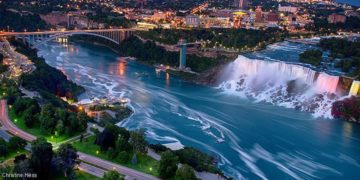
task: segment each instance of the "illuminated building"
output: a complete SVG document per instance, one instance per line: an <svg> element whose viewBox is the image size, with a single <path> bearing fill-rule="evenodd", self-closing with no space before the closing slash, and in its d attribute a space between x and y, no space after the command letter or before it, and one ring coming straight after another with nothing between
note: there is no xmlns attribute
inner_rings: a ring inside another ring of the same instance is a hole
<svg viewBox="0 0 360 180"><path fill-rule="evenodd" d="M249 4L248 5L248 0L235 0L234 2L234 6L237 8L243 9L247 9Z"/></svg>
<svg viewBox="0 0 360 180"><path fill-rule="evenodd" d="M262 12L261 6L257 6L256 10L255 11L256 13L255 22L262 22L263 21Z"/></svg>
<svg viewBox="0 0 360 180"><path fill-rule="evenodd" d="M186 25L190 27L198 27L200 22L199 20L199 16L195 15L189 15L187 16L186 17Z"/></svg>
<svg viewBox="0 0 360 180"><path fill-rule="evenodd" d="M338 23L345 23L346 21L346 17L345 15L335 14L331 14L330 16L329 14L328 21L328 22L333 24Z"/></svg>

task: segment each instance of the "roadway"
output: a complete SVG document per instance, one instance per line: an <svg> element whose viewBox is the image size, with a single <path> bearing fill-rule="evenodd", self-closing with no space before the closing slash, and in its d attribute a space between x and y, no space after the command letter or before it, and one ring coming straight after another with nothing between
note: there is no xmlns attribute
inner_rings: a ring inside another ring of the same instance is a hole
<svg viewBox="0 0 360 180"><path fill-rule="evenodd" d="M102 177L105 172L111 170L115 170L122 174L127 176L132 179L147 180L159 180L159 178L153 176L148 174L143 173L139 171L117 164L108 161L80 152L78 152L79 159L83 162L77 167L81 170L90 174L100 177ZM5 129L13 135L17 136L24 139L29 142L30 142L36 139L36 137L28 133L23 131L17 127L10 119L8 115L8 112L6 100L0 100L0 121L3 126L1 129ZM8 138L8 135L4 136ZM4 133L2 132L0 135Z"/></svg>
<svg viewBox="0 0 360 180"><path fill-rule="evenodd" d="M14 124L10 119L8 115L8 112L6 100L1 100L0 105L0 120L4 128L13 135L20 137L25 140L29 142L30 142L36 139L36 137L28 133L23 131L16 126Z"/></svg>
<svg viewBox="0 0 360 180"><path fill-rule="evenodd" d="M92 164L98 166L107 170L115 170L122 174L132 177L139 180L160 180L160 179L151 175L143 173L133 169L117 164L98 158L97 157L82 153L83 152L78 152L79 158L80 160L85 162L89 164Z"/></svg>
<svg viewBox="0 0 360 180"><path fill-rule="evenodd" d="M39 35L50 34L69 33L77 33L81 32L92 33L103 32L107 32L130 31L136 31L139 29L133 28L126 29L124 28L116 28L114 29L96 29L72 30L56 30L44 31L26 32L27 31L21 32L0 32L0 37L3 36L10 36L29 35Z"/></svg>

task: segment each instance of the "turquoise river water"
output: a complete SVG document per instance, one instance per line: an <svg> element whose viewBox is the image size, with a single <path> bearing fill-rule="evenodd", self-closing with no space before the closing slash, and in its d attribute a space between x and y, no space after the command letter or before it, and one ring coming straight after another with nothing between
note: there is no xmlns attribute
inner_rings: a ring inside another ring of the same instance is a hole
<svg viewBox="0 0 360 180"><path fill-rule="evenodd" d="M144 128L149 141L153 143L169 144L173 147L190 146L196 147L217 157L221 169L228 175L237 179L348 179L360 179L360 125L322 117L314 117L313 114L260 101L255 101L236 94L229 93L221 88L203 86L187 83L163 73L157 74L154 68L142 65L130 60L125 62L119 58L117 54L105 47L94 45L76 43L65 46L55 43L50 43L39 48L39 55L44 57L50 65L59 69L72 80L86 88L87 92L79 98L111 96L129 98L131 107L136 111L130 118L118 125L131 129ZM266 56L268 52L272 58L276 58L276 51L288 51L289 55L278 54L287 58L300 51L301 45L297 46L293 44L291 49L284 49L288 44L281 43L262 53L247 56L252 57Z"/></svg>

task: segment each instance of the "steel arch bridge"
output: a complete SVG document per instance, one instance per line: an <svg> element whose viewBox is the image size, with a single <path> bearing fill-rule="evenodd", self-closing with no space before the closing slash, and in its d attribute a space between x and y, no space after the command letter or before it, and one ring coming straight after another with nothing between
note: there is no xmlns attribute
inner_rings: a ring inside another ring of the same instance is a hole
<svg viewBox="0 0 360 180"><path fill-rule="evenodd" d="M28 43L28 45L32 47L36 47L44 43L54 40L58 38L68 37L74 35L86 35L99 37L110 41L114 43L119 45L122 41L131 36L132 36L135 29L98 29L96 30L63 30L59 31L25 32L6 32L0 33L0 36L14 36L19 39L22 39L24 43Z"/></svg>

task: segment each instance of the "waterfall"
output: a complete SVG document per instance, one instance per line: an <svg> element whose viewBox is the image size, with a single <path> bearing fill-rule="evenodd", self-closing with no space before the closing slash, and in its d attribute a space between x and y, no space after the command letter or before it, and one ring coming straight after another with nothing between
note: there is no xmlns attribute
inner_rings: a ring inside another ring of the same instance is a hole
<svg viewBox="0 0 360 180"><path fill-rule="evenodd" d="M355 96L359 94L360 86L360 81L353 81L349 92L349 96Z"/></svg>
<svg viewBox="0 0 360 180"><path fill-rule="evenodd" d="M239 56L235 61L231 63L223 69L223 73L221 77L222 82L219 87L223 91L230 94L253 99L258 102L268 102L277 105L311 112L316 116L331 118L331 108L333 102L340 98L340 94L337 94L337 87L339 83L339 77L317 72L310 68L295 64L290 64L280 61L267 61L247 58L243 56ZM357 85L355 88L360 89Z"/></svg>
<svg viewBox="0 0 360 180"><path fill-rule="evenodd" d="M339 76L332 76L325 73L320 73L316 81L316 89L318 93L328 92L331 93L336 93L337 86L339 82Z"/></svg>
<svg viewBox="0 0 360 180"><path fill-rule="evenodd" d="M316 71L309 68L294 64L288 64L284 62L280 61L271 61L255 60L249 59L243 56L240 56L226 68L225 73L230 74L227 78L227 80L235 80L242 76L246 76L257 80L258 83L273 83L273 84L285 82L296 79L301 81L306 84L311 85L313 84Z"/></svg>

